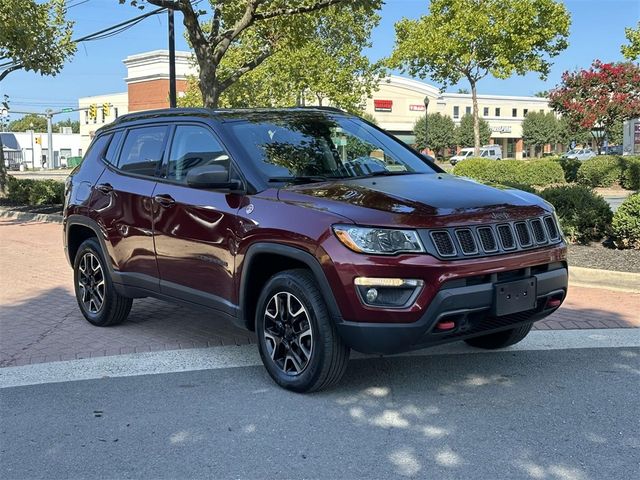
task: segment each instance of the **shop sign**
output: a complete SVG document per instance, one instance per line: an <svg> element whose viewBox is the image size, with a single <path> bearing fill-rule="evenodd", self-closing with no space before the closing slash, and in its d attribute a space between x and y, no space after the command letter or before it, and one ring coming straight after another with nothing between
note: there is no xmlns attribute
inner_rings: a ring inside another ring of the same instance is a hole
<svg viewBox="0 0 640 480"><path fill-rule="evenodd" d="M377 112L392 112L393 102L392 100L374 100L374 110Z"/></svg>
<svg viewBox="0 0 640 480"><path fill-rule="evenodd" d="M422 112L425 111L426 108L424 104L412 104L409 106L409 110L412 111L418 111Z"/></svg>
<svg viewBox="0 0 640 480"><path fill-rule="evenodd" d="M491 129L492 132L497 133L511 133L512 129L512 127L510 126L492 126Z"/></svg>

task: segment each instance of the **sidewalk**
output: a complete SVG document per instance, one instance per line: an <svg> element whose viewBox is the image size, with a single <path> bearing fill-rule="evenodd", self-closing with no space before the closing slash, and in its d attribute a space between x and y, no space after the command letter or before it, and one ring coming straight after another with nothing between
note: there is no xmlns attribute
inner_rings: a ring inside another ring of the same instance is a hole
<svg viewBox="0 0 640 480"><path fill-rule="evenodd" d="M72 272L64 257L61 241L61 226L57 224L0 220L0 367L139 352L181 349L225 345L241 345L254 343L253 334L235 327L226 321L209 318L202 312L152 299L135 300L129 321L119 327L99 329L86 322L78 310L72 290ZM571 287L567 300L562 308L544 321L536 323L536 329L549 330L640 327L640 295L593 288Z"/></svg>

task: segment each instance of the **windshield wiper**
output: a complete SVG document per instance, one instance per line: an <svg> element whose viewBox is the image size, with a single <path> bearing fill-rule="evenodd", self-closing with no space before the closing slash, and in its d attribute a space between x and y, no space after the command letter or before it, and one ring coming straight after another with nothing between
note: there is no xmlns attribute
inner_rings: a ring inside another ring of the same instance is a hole
<svg viewBox="0 0 640 480"><path fill-rule="evenodd" d="M324 182L329 180L329 178L324 176L294 176L286 177L271 177L267 180L272 183L278 183L282 182L287 183L301 183L320 182Z"/></svg>
<svg viewBox="0 0 640 480"><path fill-rule="evenodd" d="M385 176L395 176L415 174L417 172L402 172L380 171L376 171L378 172L373 172L353 177L354 178L356 179L361 178L367 178Z"/></svg>

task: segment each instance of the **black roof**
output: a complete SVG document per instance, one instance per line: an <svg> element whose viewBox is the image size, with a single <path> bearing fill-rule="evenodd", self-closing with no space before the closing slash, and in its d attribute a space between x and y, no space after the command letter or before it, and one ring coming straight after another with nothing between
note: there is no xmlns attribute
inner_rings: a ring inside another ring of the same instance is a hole
<svg viewBox="0 0 640 480"><path fill-rule="evenodd" d="M188 116L217 117L221 118L228 117L233 117L237 118L246 115L284 113L290 114L296 112L308 112L315 111L320 112L347 113L340 109L335 107L322 107L315 106L311 107L266 108L245 108L223 109L191 108L172 108L140 111L126 114L119 117L108 126L110 127L131 121L149 119L160 117L175 117Z"/></svg>

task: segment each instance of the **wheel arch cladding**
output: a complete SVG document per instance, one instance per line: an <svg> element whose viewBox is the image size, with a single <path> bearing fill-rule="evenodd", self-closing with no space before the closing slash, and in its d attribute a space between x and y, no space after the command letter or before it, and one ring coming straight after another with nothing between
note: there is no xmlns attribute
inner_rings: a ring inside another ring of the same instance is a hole
<svg viewBox="0 0 640 480"><path fill-rule="evenodd" d="M288 270L302 268L310 271L316 281L326 303L329 311L334 322L340 322L341 315L329 284L319 263L314 256L298 248L280 244L270 243L259 243L251 246L248 250L243 262L240 286L240 302L241 314L246 328L255 331L255 317L258 299L263 287L272 276L280 272Z"/></svg>

